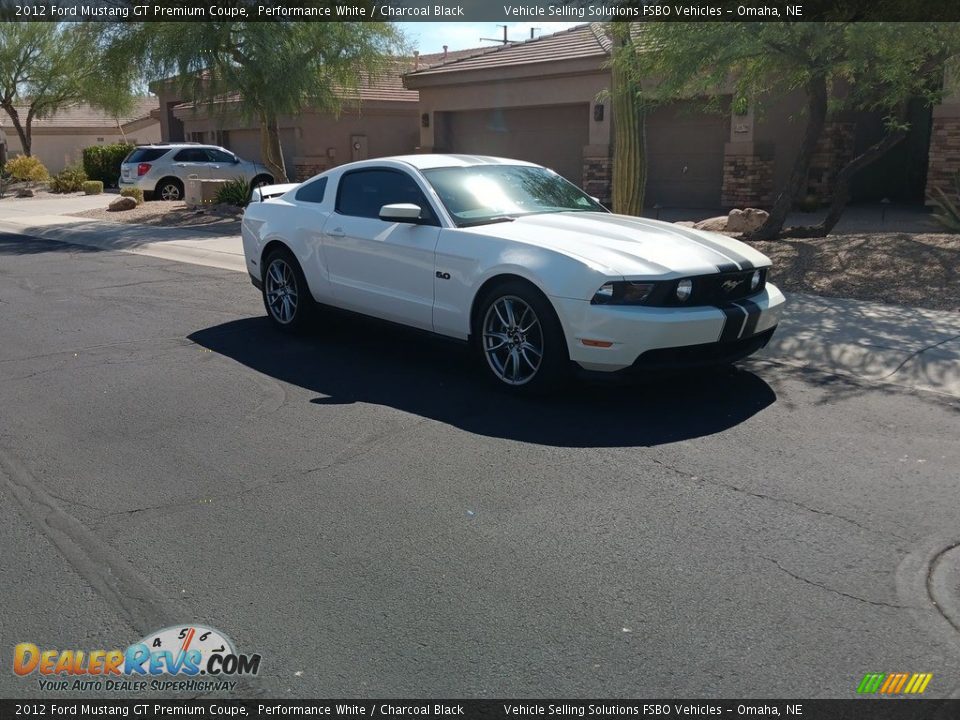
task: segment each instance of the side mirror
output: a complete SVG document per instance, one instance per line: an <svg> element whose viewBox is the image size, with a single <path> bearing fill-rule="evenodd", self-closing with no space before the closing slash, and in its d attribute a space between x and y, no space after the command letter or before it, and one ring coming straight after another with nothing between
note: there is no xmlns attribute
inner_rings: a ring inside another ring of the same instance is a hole
<svg viewBox="0 0 960 720"><path fill-rule="evenodd" d="M238 164L242 161L238 157L234 155L233 158L233 162L234 164Z"/></svg>
<svg viewBox="0 0 960 720"><path fill-rule="evenodd" d="M381 207L379 214L380 219L390 222L413 223L418 223L421 215L421 207L417 205L408 203L399 203L395 204L388 204Z"/></svg>

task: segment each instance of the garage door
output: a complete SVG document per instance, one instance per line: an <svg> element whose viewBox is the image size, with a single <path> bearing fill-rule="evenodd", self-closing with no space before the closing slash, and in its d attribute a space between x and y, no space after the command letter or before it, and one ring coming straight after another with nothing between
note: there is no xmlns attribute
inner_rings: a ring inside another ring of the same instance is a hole
<svg viewBox="0 0 960 720"><path fill-rule="evenodd" d="M654 110L647 120L648 178L645 205L651 207L658 204L664 207L719 208L722 182L724 145L729 140L729 114L706 114L696 103L677 103Z"/></svg>
<svg viewBox="0 0 960 720"><path fill-rule="evenodd" d="M497 109L449 112L444 114L443 144L447 152L491 155L524 160L547 166L579 186L582 178L582 149L588 142L589 105L585 103L537 108Z"/></svg>

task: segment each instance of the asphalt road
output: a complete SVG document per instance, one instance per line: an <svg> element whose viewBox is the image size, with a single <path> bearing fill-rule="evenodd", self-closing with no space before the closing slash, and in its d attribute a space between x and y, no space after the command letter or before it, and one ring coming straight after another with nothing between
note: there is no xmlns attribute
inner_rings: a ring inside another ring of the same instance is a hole
<svg viewBox="0 0 960 720"><path fill-rule="evenodd" d="M552 400L514 400L483 385L463 347L369 321L327 315L308 338L288 338L271 331L254 288L238 273L12 236L0 238L0 697L42 696L34 676L23 680L9 672L14 643L28 641L55 648L119 648L164 625L201 621L228 633L241 651L262 653L261 674L249 691L280 697L851 697L864 672L933 672L927 696L947 697L960 685L960 634L934 607L925 591L924 558L959 534L960 404L932 395L852 382L755 361L729 373L634 385L576 384Z"/></svg>

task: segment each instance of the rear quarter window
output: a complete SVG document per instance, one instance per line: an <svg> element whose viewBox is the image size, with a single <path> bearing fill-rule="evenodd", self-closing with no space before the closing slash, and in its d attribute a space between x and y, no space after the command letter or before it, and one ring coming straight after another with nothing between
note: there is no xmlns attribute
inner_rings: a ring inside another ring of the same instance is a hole
<svg viewBox="0 0 960 720"><path fill-rule="evenodd" d="M150 162L158 159L170 151L168 148L136 148L128 155L124 162L129 163L135 163Z"/></svg>
<svg viewBox="0 0 960 720"><path fill-rule="evenodd" d="M324 199L328 179L324 177L309 183L300 188L296 193L295 198L299 201L314 203L322 203Z"/></svg>

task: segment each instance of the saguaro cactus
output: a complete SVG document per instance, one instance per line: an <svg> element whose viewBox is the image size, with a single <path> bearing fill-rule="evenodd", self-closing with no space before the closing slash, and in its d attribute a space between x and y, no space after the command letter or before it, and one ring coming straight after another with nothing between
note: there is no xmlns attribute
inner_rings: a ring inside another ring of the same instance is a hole
<svg viewBox="0 0 960 720"><path fill-rule="evenodd" d="M643 208L647 172L645 149L645 117L639 86L633 79L629 70L628 54L634 51L630 30L630 24L625 22L615 22L611 24L615 48L614 61L612 66L611 99L614 141L613 146L612 191L613 209L616 213L639 216Z"/></svg>

